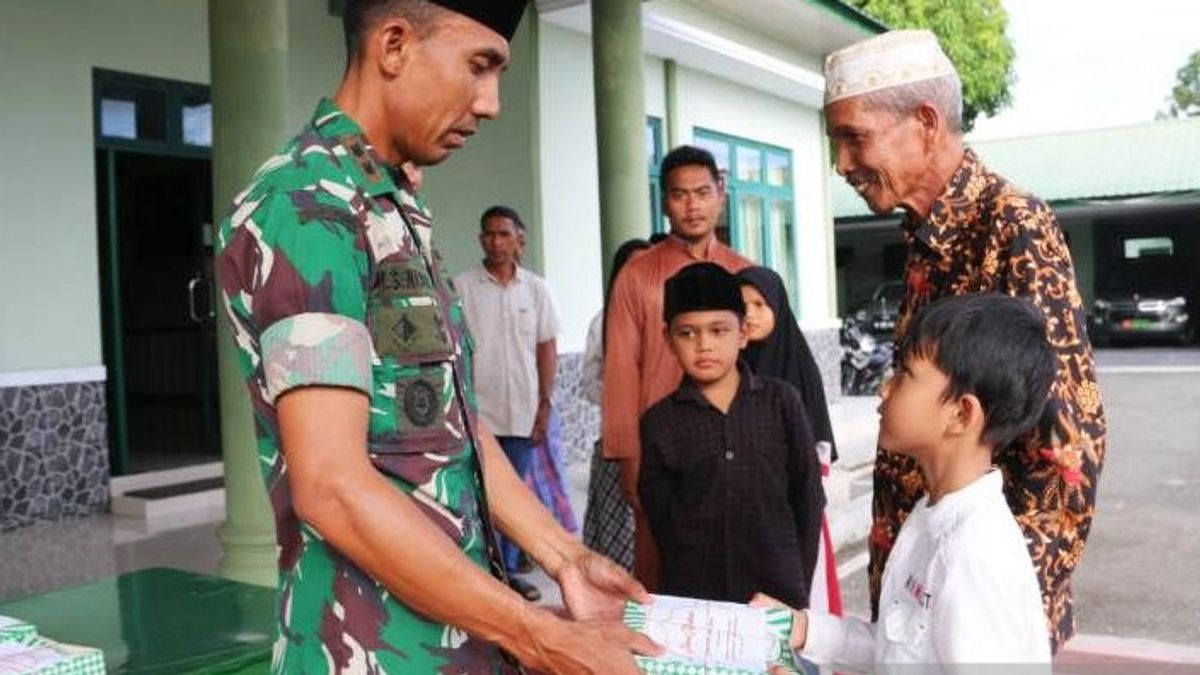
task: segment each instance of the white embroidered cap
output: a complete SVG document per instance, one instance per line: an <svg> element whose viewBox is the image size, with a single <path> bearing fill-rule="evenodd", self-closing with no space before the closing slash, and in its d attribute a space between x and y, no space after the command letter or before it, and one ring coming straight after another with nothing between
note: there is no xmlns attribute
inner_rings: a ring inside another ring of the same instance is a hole
<svg viewBox="0 0 1200 675"><path fill-rule="evenodd" d="M826 79L825 104L879 90L955 74L955 68L941 48L934 34L927 30L897 30L888 32L854 44L832 53L826 57L824 70Z"/></svg>

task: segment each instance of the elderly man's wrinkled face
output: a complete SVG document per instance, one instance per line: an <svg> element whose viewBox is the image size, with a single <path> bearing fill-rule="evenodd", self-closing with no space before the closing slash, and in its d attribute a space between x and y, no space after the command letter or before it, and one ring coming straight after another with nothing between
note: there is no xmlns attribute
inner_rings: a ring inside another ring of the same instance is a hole
<svg viewBox="0 0 1200 675"><path fill-rule="evenodd" d="M825 108L827 132L835 144L836 169L867 203L875 214L886 214L906 204L930 160L925 131L915 114L903 116L886 109L872 107L861 96L835 101Z"/></svg>

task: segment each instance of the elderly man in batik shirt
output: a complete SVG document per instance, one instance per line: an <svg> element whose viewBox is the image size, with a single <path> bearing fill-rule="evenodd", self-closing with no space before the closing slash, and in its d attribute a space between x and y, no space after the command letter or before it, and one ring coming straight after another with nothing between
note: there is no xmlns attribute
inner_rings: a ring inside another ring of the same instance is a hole
<svg viewBox="0 0 1200 675"><path fill-rule="evenodd" d="M921 307L942 296L990 292L1029 297L1043 311L1058 360L1058 375L1042 424L1034 433L997 452L995 461L1004 471L1006 498L1025 533L1040 581L1054 649L1074 635L1070 578L1081 557L1092 520L1097 484L1104 456L1106 426L1081 297L1077 291L1069 250L1052 211L1044 202L988 170L961 139L961 81L933 35L927 31L894 31L863 41L828 56L825 67L827 86L825 110L828 134L836 143L836 169L877 214L886 214L900 207L905 212L900 234L907 247L906 292L895 334L902 335L910 318ZM901 609L878 607L882 570L901 524L925 490L919 467L910 459L879 448L874 471L873 525L870 537L870 583L873 619Z"/></svg>

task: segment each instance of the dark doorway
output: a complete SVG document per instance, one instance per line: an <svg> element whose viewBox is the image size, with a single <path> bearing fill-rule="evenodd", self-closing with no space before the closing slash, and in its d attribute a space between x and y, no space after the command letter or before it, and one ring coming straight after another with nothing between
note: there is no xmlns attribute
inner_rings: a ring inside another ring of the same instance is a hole
<svg viewBox="0 0 1200 675"><path fill-rule="evenodd" d="M216 461L220 458L216 352L212 277L213 220L211 162L207 148L175 141L185 138L180 104L193 106L208 95L206 88L121 75L114 86L111 75L97 74L98 116L122 109L112 102L132 101L122 113L137 116L123 128L136 131L138 137L106 138L98 134L96 157L98 230L104 323L104 350L108 376L108 401L111 457L114 474L138 473ZM148 116L166 121L149 126L164 131L142 139ZM99 128L116 128L110 120L103 120Z"/></svg>

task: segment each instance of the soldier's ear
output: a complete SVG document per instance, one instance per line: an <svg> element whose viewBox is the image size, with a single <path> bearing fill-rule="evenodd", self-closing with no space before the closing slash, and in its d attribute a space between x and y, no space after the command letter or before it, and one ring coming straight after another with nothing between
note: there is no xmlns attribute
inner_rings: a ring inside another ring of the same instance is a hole
<svg viewBox="0 0 1200 675"><path fill-rule="evenodd" d="M395 77L402 69L407 53L418 38L418 34L412 23L404 17L396 16L382 20L372 32L367 44L368 57L373 56L381 71L389 77Z"/></svg>

